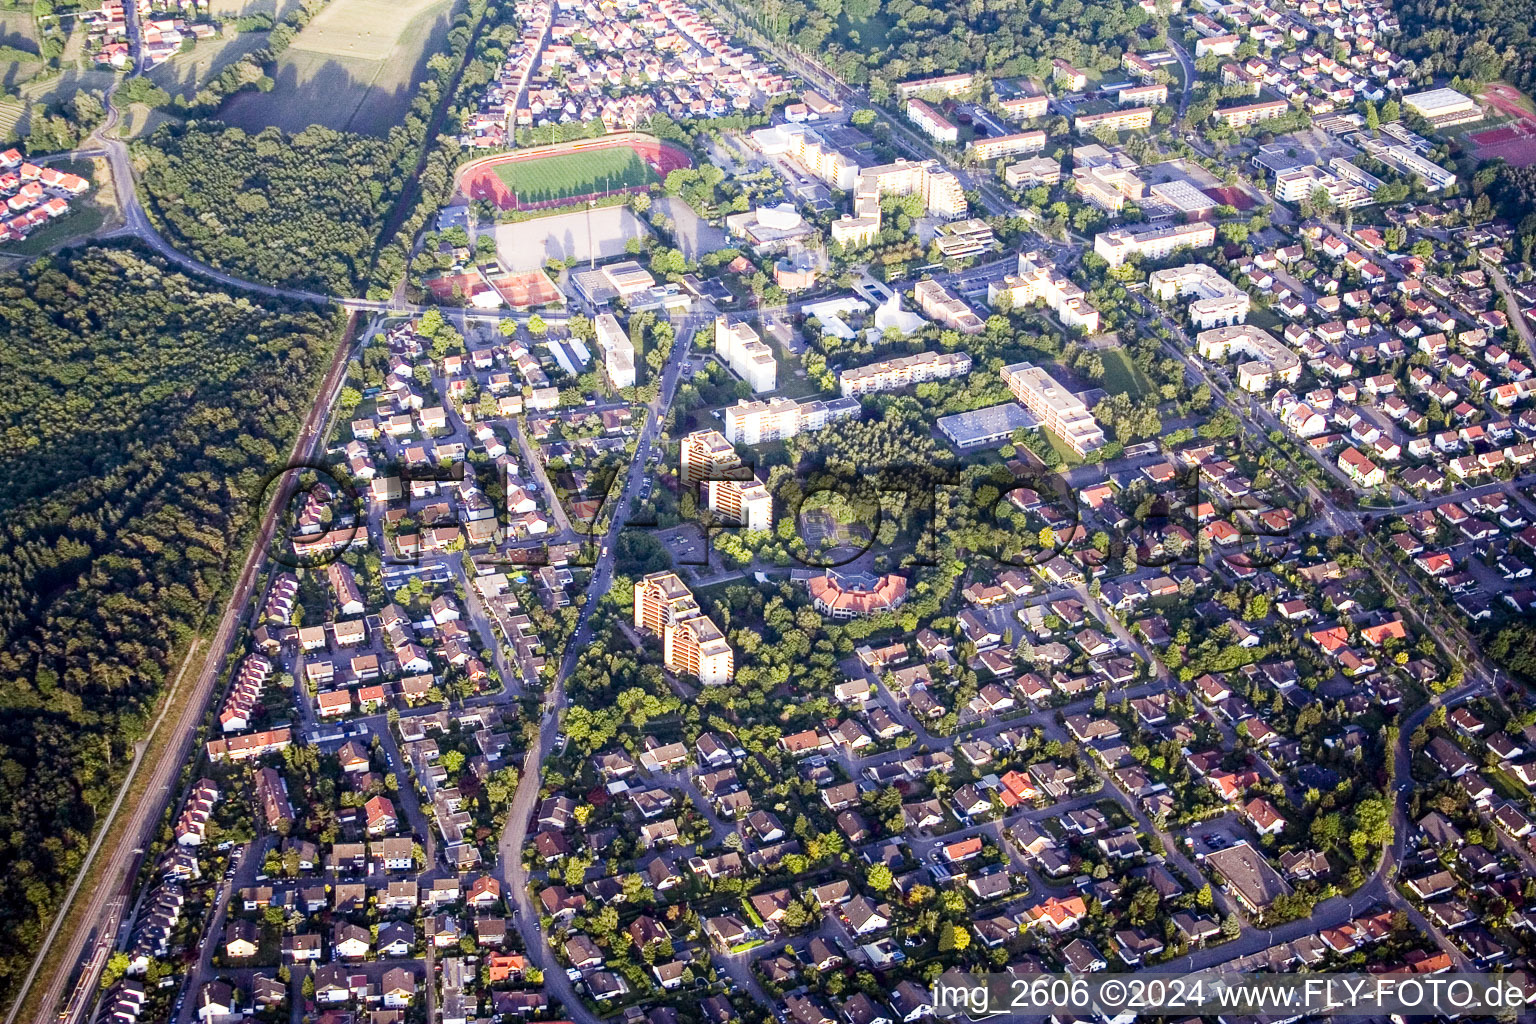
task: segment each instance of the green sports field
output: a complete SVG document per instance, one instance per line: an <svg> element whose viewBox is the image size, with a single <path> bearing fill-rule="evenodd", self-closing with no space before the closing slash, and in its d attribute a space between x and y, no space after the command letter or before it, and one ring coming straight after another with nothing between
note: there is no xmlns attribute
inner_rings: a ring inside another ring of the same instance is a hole
<svg viewBox="0 0 1536 1024"><path fill-rule="evenodd" d="M503 184L515 194L520 205L560 200L607 190L651 184L659 180L654 170L629 147L616 146L611 148L560 154L534 159L504 163L494 167L494 172Z"/></svg>

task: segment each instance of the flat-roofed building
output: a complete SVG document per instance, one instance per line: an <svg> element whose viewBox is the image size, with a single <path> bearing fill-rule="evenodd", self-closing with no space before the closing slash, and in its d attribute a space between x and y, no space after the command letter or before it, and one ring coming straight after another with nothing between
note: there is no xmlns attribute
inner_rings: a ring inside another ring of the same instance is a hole
<svg viewBox="0 0 1536 1024"><path fill-rule="evenodd" d="M1280 116L1290 110L1290 104L1285 100L1274 100L1217 109L1211 116L1219 123L1238 128Z"/></svg>
<svg viewBox="0 0 1536 1024"><path fill-rule="evenodd" d="M942 417L936 422L939 429L957 448L966 449L986 444L996 443L1009 439L1016 430L1038 427L1039 423L1025 408L1015 401Z"/></svg>
<svg viewBox="0 0 1536 1024"><path fill-rule="evenodd" d="M1204 331L1197 336L1197 350L1202 359L1225 360L1235 355L1249 357L1238 366L1239 386L1251 392L1264 392L1276 381L1293 384L1300 378L1301 359L1277 338L1261 328L1251 325L1241 324Z"/></svg>
<svg viewBox="0 0 1536 1024"><path fill-rule="evenodd" d="M1052 185L1058 183L1062 177L1061 165L1059 161L1046 157L1035 157L1009 164L1004 170L1004 183L1012 188L1023 188L1038 185Z"/></svg>
<svg viewBox="0 0 1536 1024"><path fill-rule="evenodd" d="M636 382L635 357L634 347L627 333L621 327L613 314L603 312L594 319L595 337L600 350L603 354L605 371L614 388L632 387Z"/></svg>
<svg viewBox="0 0 1536 1024"><path fill-rule="evenodd" d="M1275 174L1274 196L1277 200L1297 203L1310 199L1317 190L1322 189L1334 205L1340 208L1355 208L1370 204L1374 201L1369 191L1360 184L1342 179L1317 166L1304 165L1286 169Z"/></svg>
<svg viewBox="0 0 1536 1024"><path fill-rule="evenodd" d="M692 594L674 572L648 574L636 585L634 593L634 627L662 636L665 666L671 671L694 675L705 685L724 685L733 677L733 653L718 627L702 612Z"/></svg>
<svg viewBox="0 0 1536 1024"><path fill-rule="evenodd" d="M1078 115L1074 120L1074 130L1081 134L1090 133L1105 127L1118 131L1123 130L1144 130L1152 126L1154 110L1150 107L1139 106L1116 109L1099 113Z"/></svg>
<svg viewBox="0 0 1536 1024"><path fill-rule="evenodd" d="M978 160L985 161L1016 155L1038 153L1044 149L1047 141L1046 132L1035 130L984 139L974 139L967 145L967 154Z"/></svg>
<svg viewBox="0 0 1536 1024"><path fill-rule="evenodd" d="M911 161L899 159L892 163L863 168L855 184L854 213L856 219L863 220L872 218L878 231L880 200L886 196L921 195L929 213L949 219L964 217L968 207L963 188L955 175L940 168L937 161Z"/></svg>
<svg viewBox="0 0 1536 1024"><path fill-rule="evenodd" d="M746 480L707 480L702 484L706 508L723 518L754 531L766 531L772 528L773 518L771 494L761 480L754 477Z"/></svg>
<svg viewBox="0 0 1536 1024"><path fill-rule="evenodd" d="M1004 367L1001 372L1004 381L1020 403L1036 417L1044 427L1062 439L1081 457L1105 444L1105 435L1084 403L1075 395L1065 389L1042 368L1028 363L1019 363Z"/></svg>
<svg viewBox="0 0 1536 1024"><path fill-rule="evenodd" d="M1403 106L1438 128L1479 120L1483 117L1482 111L1476 101L1462 93L1447 87L1441 87L1407 95L1403 99Z"/></svg>
<svg viewBox="0 0 1536 1024"><path fill-rule="evenodd" d="M688 488L706 479L719 479L743 464L733 445L718 430L708 429L693 432L685 436L680 444L680 476L683 487Z"/></svg>
<svg viewBox="0 0 1536 1024"><path fill-rule="evenodd" d="M1146 196L1146 185L1135 172L1136 167L1105 163L1074 167L1073 174L1074 183L1080 195L1092 204L1109 213L1119 213L1127 200L1138 202Z"/></svg>
<svg viewBox="0 0 1536 1024"><path fill-rule="evenodd" d="M1204 329L1242 323L1249 312L1250 300L1246 292L1222 276L1213 268L1203 264L1191 263L1179 267L1154 270L1149 277L1149 289L1154 297L1161 301L1168 301L1178 297L1193 297L1187 309L1190 319L1197 328Z"/></svg>
<svg viewBox="0 0 1536 1024"><path fill-rule="evenodd" d="M1054 312L1066 327L1092 333L1099 328L1099 312L1088 303L1084 290L1069 278L1061 274L1038 253L1032 251L1019 254L1016 274L988 283L988 304L994 306L1005 293L1015 308L1026 307L1041 300Z"/></svg>
<svg viewBox="0 0 1536 1024"><path fill-rule="evenodd" d="M964 301L952 295L935 279L920 281L914 288L914 297L920 310L937 323L965 334L980 334L985 328L985 323Z"/></svg>
<svg viewBox="0 0 1536 1024"><path fill-rule="evenodd" d="M842 396L850 398L876 392L893 390L922 382L963 376L971 372L972 358L964 352L936 353L926 352L890 359L843 371L838 379Z"/></svg>
<svg viewBox="0 0 1536 1024"><path fill-rule="evenodd" d="M715 350L729 368L740 376L755 393L771 391L776 387L776 373L777 365L771 350L748 321L723 314L717 317L715 328Z"/></svg>
<svg viewBox="0 0 1536 1024"><path fill-rule="evenodd" d="M961 259L982 254L992 249L996 243L994 232L986 221L977 218L938 225L933 241L945 259Z"/></svg>
<svg viewBox="0 0 1536 1024"><path fill-rule="evenodd" d="M958 142L958 127L947 119L944 115L923 100L914 98L908 101L907 110L908 119L936 141L952 144Z"/></svg>
<svg viewBox="0 0 1536 1024"><path fill-rule="evenodd" d="M753 445L789 438L801 433L823 429L830 423L841 419L857 417L862 409L856 400L842 398L825 401L820 400L800 402L785 398L774 398L764 401L741 401L722 410L725 437L733 444Z"/></svg>
<svg viewBox="0 0 1536 1024"><path fill-rule="evenodd" d="M1148 259L1159 259L1182 248L1207 246L1215 241L1215 226L1206 222L1194 222L1135 231L1122 228L1100 233L1095 238L1094 251L1112 266L1119 266L1134 255Z"/></svg>

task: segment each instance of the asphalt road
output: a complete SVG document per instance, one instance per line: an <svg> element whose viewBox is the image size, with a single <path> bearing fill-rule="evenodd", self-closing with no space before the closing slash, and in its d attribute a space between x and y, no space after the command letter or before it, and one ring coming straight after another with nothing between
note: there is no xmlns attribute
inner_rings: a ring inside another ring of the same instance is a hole
<svg viewBox="0 0 1536 1024"><path fill-rule="evenodd" d="M692 317L677 333L674 347L665 366L659 398L650 405L623 488L612 513L611 523L588 583L578 624L566 645L536 740L527 752L499 848L496 873L514 907L514 921L530 961L543 971L546 992L564 1005L564 1012L579 1024L598 1024L598 1017L586 1007L550 947L529 892L529 876L522 859L530 823L539 798L543 761L554 745L561 714L568 705L564 684L574 670L579 653L592 642L591 614L612 584L615 543L645 477L645 466L655 444L661 421L672 401L696 328Z"/></svg>

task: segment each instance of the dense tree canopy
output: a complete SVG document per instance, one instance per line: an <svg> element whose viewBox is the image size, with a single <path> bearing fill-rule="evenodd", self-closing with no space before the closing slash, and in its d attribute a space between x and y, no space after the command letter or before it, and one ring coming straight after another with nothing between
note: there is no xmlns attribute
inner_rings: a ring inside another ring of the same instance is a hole
<svg viewBox="0 0 1536 1024"><path fill-rule="evenodd" d="M0 282L0 480L0 702L0 972L0 1002L10 995L84 851L176 658L238 572L240 542L266 475L279 465L336 343L337 325L319 313L271 308L215 290L130 251L95 248L36 264Z"/></svg>
<svg viewBox="0 0 1536 1024"><path fill-rule="evenodd" d="M144 169L140 179L146 206L173 246L208 264L249 279L346 295L359 294L370 273L380 235L418 155L399 129L386 141L313 126L291 137L272 127L254 135L218 122L193 122L163 127L136 153Z"/></svg>

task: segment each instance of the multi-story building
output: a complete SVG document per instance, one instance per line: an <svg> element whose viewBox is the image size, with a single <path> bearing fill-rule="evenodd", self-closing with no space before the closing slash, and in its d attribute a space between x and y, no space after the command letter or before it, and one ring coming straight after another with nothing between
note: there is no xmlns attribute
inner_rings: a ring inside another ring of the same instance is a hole
<svg viewBox="0 0 1536 1024"><path fill-rule="evenodd" d="M937 228L933 242L945 259L961 259L982 254L991 250L996 244L995 234L988 222L978 219L969 219L941 225Z"/></svg>
<svg viewBox="0 0 1536 1024"><path fill-rule="evenodd" d="M682 486L688 489L703 480L721 478L726 472L742 465L741 460L733 445L718 431L709 429L692 432L685 436L680 445L680 474Z"/></svg>
<svg viewBox="0 0 1536 1024"><path fill-rule="evenodd" d="M918 95L927 94L955 96L967 91L973 86L975 79L974 73L962 72L958 73L920 79L897 84L895 90L898 99L906 100Z"/></svg>
<svg viewBox="0 0 1536 1024"><path fill-rule="evenodd" d="M1035 130L985 139L977 139L970 142L967 147L967 154L978 160L985 161L1016 155L1038 153L1045 148L1047 138L1044 131Z"/></svg>
<svg viewBox="0 0 1536 1024"><path fill-rule="evenodd" d="M1016 274L988 284L988 303L995 306L1000 296L1007 293L1014 307L1024 307L1042 299L1066 327L1091 333L1098 330L1100 313L1087 302L1085 291L1049 264L1036 251L1019 254Z"/></svg>
<svg viewBox="0 0 1536 1024"><path fill-rule="evenodd" d="M999 105L1004 112L1010 116L1022 119L1031 119L1045 116L1048 112L1049 98L1044 95L1032 95L1015 97L999 101Z"/></svg>
<svg viewBox="0 0 1536 1024"><path fill-rule="evenodd" d="M1060 162L1047 157L1034 157L1008 165L1004 172L1004 181L1010 188L1023 188L1038 185L1053 185L1060 182L1062 174Z"/></svg>
<svg viewBox="0 0 1536 1024"><path fill-rule="evenodd" d="M914 98L908 101L907 110L908 119L937 141L952 144L958 142L958 127L947 119L944 115L923 100Z"/></svg>
<svg viewBox="0 0 1536 1024"><path fill-rule="evenodd" d="M1161 301L1193 296L1188 308L1188 314L1195 327L1203 329L1242 323L1250 310L1250 299L1245 291L1223 277L1213 267L1191 262L1180 267L1154 270L1149 277L1149 289L1154 297Z"/></svg>
<svg viewBox="0 0 1536 1024"><path fill-rule="evenodd" d="M1301 359L1278 339L1261 328L1246 324L1222 327L1201 332L1196 338L1198 354L1204 359L1225 360L1234 355L1249 357L1238 366L1238 384L1246 391L1263 393L1276 381L1293 385L1300 377Z"/></svg>
<svg viewBox="0 0 1536 1024"><path fill-rule="evenodd" d="M706 480L702 486L706 508L721 517L753 531L766 531L772 529L773 519L771 494L761 480L754 477L742 480Z"/></svg>
<svg viewBox="0 0 1536 1024"><path fill-rule="evenodd" d="M930 214L952 219L964 216L968 207L963 188L955 174L941 169L936 161L911 161L899 159L893 163L865 168L860 173L855 186L855 219L873 218L878 231L880 199L886 196L921 195Z"/></svg>
<svg viewBox="0 0 1536 1024"><path fill-rule="evenodd" d="M1137 203L1146 197L1146 185L1135 173L1136 167L1113 163L1104 163L1085 166L1079 165L1073 168L1073 179L1079 194L1093 205L1111 214L1120 213L1127 199Z"/></svg>
<svg viewBox="0 0 1536 1024"><path fill-rule="evenodd" d="M1052 62L1052 76L1053 80L1060 83L1069 91L1077 91L1086 87L1087 81L1086 74L1061 58L1054 58Z"/></svg>
<svg viewBox="0 0 1536 1024"><path fill-rule="evenodd" d="M1081 457L1105 444L1105 436L1092 414L1080 399L1058 383L1043 369L1027 362L1005 366L1001 372L1002 378L1016 398L1049 430L1063 440Z"/></svg>
<svg viewBox="0 0 1536 1024"><path fill-rule="evenodd" d="M729 368L740 376L756 394L771 391L776 387L776 362L771 350L747 321L721 314L717 318L715 328L715 350Z"/></svg>
<svg viewBox="0 0 1536 1024"><path fill-rule="evenodd" d="M914 298L922 312L939 324L967 334L977 334L985 329L985 323L964 301L952 295L935 279L920 281L914 288Z"/></svg>
<svg viewBox="0 0 1536 1024"><path fill-rule="evenodd" d="M1148 259L1159 259L1182 248L1207 246L1215 241L1215 226L1204 221L1134 231L1122 228L1100 233L1095 238L1094 251L1112 266L1119 266L1134 255Z"/></svg>
<svg viewBox="0 0 1536 1024"><path fill-rule="evenodd" d="M1148 105L1163 104L1167 102L1168 96L1168 86L1163 83L1153 83L1145 85L1133 86L1121 90L1116 97L1117 103L1122 106Z"/></svg>
<svg viewBox="0 0 1536 1024"><path fill-rule="evenodd" d="M621 327L613 314L603 312L594 319L595 338L604 358L605 371L614 388L632 387L636 382L635 355L634 347L627 333Z"/></svg>
<svg viewBox="0 0 1536 1024"><path fill-rule="evenodd" d="M1278 172L1275 176L1274 194L1276 199L1285 202L1300 202L1308 199L1321 188L1336 207L1350 209L1368 205L1374 202L1370 192L1362 185L1342 179L1317 166L1303 165Z"/></svg>
<svg viewBox="0 0 1536 1024"><path fill-rule="evenodd" d="M1153 108L1144 106L1139 106L1112 110L1100 113L1078 115L1074 120L1074 130L1081 134L1091 133L1102 127L1107 127L1113 130L1143 130L1151 127L1153 120Z"/></svg>
<svg viewBox="0 0 1536 1024"><path fill-rule="evenodd" d="M671 671L694 675L705 685L724 685L733 677L733 654L721 631L700 609L692 594L674 572L658 572L644 577L634 588L634 624L636 628L660 636L663 641L664 663Z"/></svg>
<svg viewBox="0 0 1536 1024"><path fill-rule="evenodd" d="M783 397L764 401L749 402L744 400L723 410L724 435L733 444L753 445L790 438L800 433L819 430L840 419L857 417L862 409L854 399L797 402Z"/></svg>
<svg viewBox="0 0 1536 1024"><path fill-rule="evenodd" d="M1217 109L1212 115L1217 122L1231 127L1240 128L1262 121L1278 117L1290 110L1290 104L1285 100L1274 100Z"/></svg>
<svg viewBox="0 0 1536 1024"><path fill-rule="evenodd" d="M964 376L970 372L972 365L971 357L965 353L921 353L886 360L843 371L839 379L841 393L847 399L870 393L893 390L920 382Z"/></svg>
<svg viewBox="0 0 1536 1024"><path fill-rule="evenodd" d="M701 491L706 509L752 530L769 530L772 525L772 500L767 488L742 462L734 447L720 432L711 429L694 432L684 437L680 446L680 474L683 486L687 488L702 484Z"/></svg>

